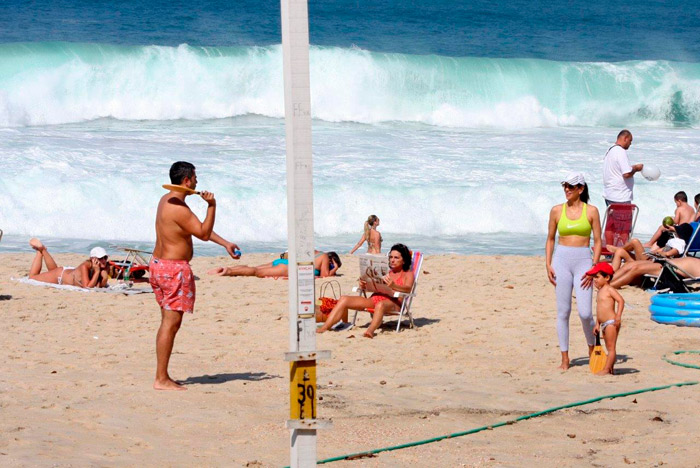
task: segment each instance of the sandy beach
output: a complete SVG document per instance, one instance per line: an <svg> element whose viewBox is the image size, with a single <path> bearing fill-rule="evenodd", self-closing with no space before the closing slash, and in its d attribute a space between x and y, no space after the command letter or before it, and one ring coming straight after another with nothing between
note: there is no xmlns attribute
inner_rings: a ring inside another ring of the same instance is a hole
<svg viewBox="0 0 700 468"><path fill-rule="evenodd" d="M234 263L225 257L193 259L198 293L195 314L186 316L176 342L170 366L172 376L187 383L187 392L157 392L151 389L155 366L154 339L161 315L151 293L132 296L64 291L19 283L9 278L26 275L32 254L2 254L0 265L0 343L0 466L282 466L288 463L288 365L282 359L288 347L287 280L211 277L204 273L213 266ZM567 372L560 372L555 327L554 291L547 282L542 257L437 255L426 257L414 307L417 328L394 332L395 320L389 320L373 341L361 337L369 317L360 314L357 328L318 336L317 348L331 350L333 358L319 364L320 417L333 419L334 429L318 433L318 459L426 439L495 423L552 407L599 396L700 379L700 372L666 364L660 357L676 349L700 349L699 330L658 325L648 319L648 294L638 289L622 289L628 305L623 317L616 377L594 377L588 370L587 350L577 315L571 316L571 354L575 365ZM484 432L353 461L338 462L337 466L642 466L700 466L700 386L687 386L595 403ZM357 258L345 256L339 279L344 293L350 293L356 278ZM77 264L83 256L56 254L58 264ZM245 263L256 264L271 260L273 255L245 255ZM700 360L688 356L685 361L698 364Z"/></svg>

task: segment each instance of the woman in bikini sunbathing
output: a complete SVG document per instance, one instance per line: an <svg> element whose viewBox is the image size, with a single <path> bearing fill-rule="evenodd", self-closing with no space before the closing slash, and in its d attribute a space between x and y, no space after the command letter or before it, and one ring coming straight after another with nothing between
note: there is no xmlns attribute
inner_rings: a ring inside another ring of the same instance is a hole
<svg viewBox="0 0 700 468"><path fill-rule="evenodd" d="M327 320L321 328L317 329L317 334L327 331L343 317L347 315L349 309L357 310L374 309L372 321L363 335L368 338L373 338L375 330L382 324L383 316L388 313L396 312L400 310L402 300L380 293L374 293L369 298L360 296L342 296L329 315ZM384 283L393 290L398 292L411 293L414 281L414 276L411 270L412 256L408 248L402 244L395 244L391 249L388 256L390 271L383 279ZM359 281L360 288L365 289L367 284L363 281Z"/></svg>
<svg viewBox="0 0 700 468"><path fill-rule="evenodd" d="M46 248L39 239L33 238L28 242L32 248L37 251L29 272L29 278L38 281L52 284L76 286L85 288L106 287L108 279L107 268L108 255L102 247L96 247L91 250L90 259L83 262L77 267L59 267ZM44 262L48 271L41 272Z"/></svg>
<svg viewBox="0 0 700 468"><path fill-rule="evenodd" d="M288 277L288 261L287 254L285 253L278 259L272 262L257 266L250 266L244 265L232 267L219 267L206 272L209 274L224 276L254 276L262 278L265 277ZM319 251L315 251L314 266L314 274L318 277L322 277L335 276L342 263L336 252L330 252L326 253Z"/></svg>
<svg viewBox="0 0 700 468"><path fill-rule="evenodd" d="M379 227L380 221L376 215L370 215L364 225L364 231L362 237L349 253L352 255L355 251L361 247L364 242L367 242L367 253L372 254L381 254L381 245L383 240L381 235L377 230L378 225Z"/></svg>

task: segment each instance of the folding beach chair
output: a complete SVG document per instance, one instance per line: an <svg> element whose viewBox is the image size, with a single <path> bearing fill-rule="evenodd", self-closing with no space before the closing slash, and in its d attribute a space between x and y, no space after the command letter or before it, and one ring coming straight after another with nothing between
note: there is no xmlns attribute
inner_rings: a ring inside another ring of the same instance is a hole
<svg viewBox="0 0 700 468"><path fill-rule="evenodd" d="M633 204L621 204L616 203L609 205L604 215L603 226L603 238L602 242L603 246L601 255L608 257L614 255L605 246L610 245L619 247L627 243L632 238L635 225L639 210L637 206Z"/></svg>
<svg viewBox="0 0 700 468"><path fill-rule="evenodd" d="M700 236L698 236L698 228L699 222L692 222L688 223L693 227L693 232L688 242L687 241L686 249L682 256L690 256L697 257L698 253L700 253Z"/></svg>
<svg viewBox="0 0 700 468"><path fill-rule="evenodd" d="M152 252L118 246L114 246L113 248L121 250L128 254L124 260L113 261L109 263L115 267L115 279L127 282L142 278L148 271L148 266L152 256Z"/></svg>
<svg viewBox="0 0 700 468"><path fill-rule="evenodd" d="M662 266L659 276L645 275L643 281L642 288L654 290L660 293L690 293L697 289L700 284L700 277L695 277L690 274L677 265L673 264L671 260L660 256L654 256L656 262L660 263ZM651 286L645 287L645 284Z"/></svg>
<svg viewBox="0 0 700 468"><path fill-rule="evenodd" d="M423 260L423 254L415 250L412 254L412 265L411 270L414 276L414 283L410 293L394 292L393 297L396 298L403 298L399 312L387 313L392 316L398 315L398 321L396 331L399 332L404 314L409 317L410 328L414 328L414 320L410 308L415 295ZM353 318L352 325L354 326L357 318L358 312L367 312L371 314L374 312L374 308L368 308L363 310L356 310ZM358 288L354 288L353 291L358 292L360 295L367 296L367 291Z"/></svg>

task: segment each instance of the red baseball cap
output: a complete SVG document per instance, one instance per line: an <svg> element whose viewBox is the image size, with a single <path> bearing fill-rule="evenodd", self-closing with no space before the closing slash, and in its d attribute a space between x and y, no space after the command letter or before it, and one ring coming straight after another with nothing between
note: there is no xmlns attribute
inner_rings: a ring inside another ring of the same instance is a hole
<svg viewBox="0 0 700 468"><path fill-rule="evenodd" d="M593 276L600 272L604 273L610 276L614 275L614 270L610 264L606 262L599 262L593 266L590 270L586 272L586 275Z"/></svg>

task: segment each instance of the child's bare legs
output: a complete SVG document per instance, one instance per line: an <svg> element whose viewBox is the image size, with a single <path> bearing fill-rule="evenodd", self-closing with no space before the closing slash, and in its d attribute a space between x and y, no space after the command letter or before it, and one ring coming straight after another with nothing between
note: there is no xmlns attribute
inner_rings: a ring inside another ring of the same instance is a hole
<svg viewBox="0 0 700 468"><path fill-rule="evenodd" d="M375 305L374 312L372 315L372 320L368 328L363 335L365 337L370 339L374 337L374 331L381 326L385 313L394 311L398 311L400 306L389 300L383 300Z"/></svg>
<svg viewBox="0 0 700 468"><path fill-rule="evenodd" d="M347 317L348 311L349 309L358 310L374 307L374 304L372 300L368 298L360 296L341 296L341 298L330 313L326 321L323 326L317 329L317 333L322 333L327 331L344 317Z"/></svg>
<svg viewBox="0 0 700 468"><path fill-rule="evenodd" d="M604 368L595 375L606 375L613 374L614 365L616 360L616 343L618 335L618 328L613 324L606 326L603 334L607 351L607 360Z"/></svg>

